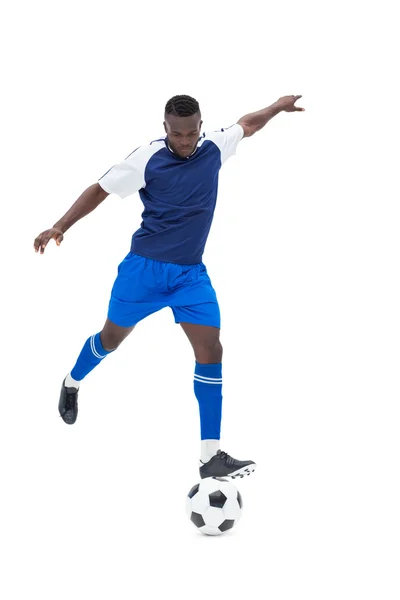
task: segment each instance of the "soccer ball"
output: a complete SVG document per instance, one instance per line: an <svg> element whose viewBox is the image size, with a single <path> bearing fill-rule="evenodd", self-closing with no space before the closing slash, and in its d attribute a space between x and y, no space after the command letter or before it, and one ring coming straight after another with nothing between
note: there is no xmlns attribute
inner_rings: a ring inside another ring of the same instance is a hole
<svg viewBox="0 0 400 600"><path fill-rule="evenodd" d="M189 518L201 533L208 535L220 535L234 526L240 518L242 513L242 498L236 487L226 479L213 477L209 477L204 479L199 483L192 487L186 498L186 511Z"/></svg>

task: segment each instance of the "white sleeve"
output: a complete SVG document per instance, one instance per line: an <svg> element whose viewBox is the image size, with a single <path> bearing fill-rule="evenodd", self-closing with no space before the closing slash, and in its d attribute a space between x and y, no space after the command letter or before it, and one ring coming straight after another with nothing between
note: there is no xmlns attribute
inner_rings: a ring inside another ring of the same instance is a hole
<svg viewBox="0 0 400 600"><path fill-rule="evenodd" d="M110 194L114 193L123 198L135 193L140 189L145 186L145 171L147 163L154 150L153 148L150 154L147 146L136 148L126 159L112 167L98 180L98 184L107 192Z"/></svg>
<svg viewBox="0 0 400 600"><path fill-rule="evenodd" d="M206 136L219 147L221 154L221 165L223 165L228 158L236 154L237 147L239 143L243 138L244 134L244 130L240 124L236 123L229 127L218 131L210 133Z"/></svg>

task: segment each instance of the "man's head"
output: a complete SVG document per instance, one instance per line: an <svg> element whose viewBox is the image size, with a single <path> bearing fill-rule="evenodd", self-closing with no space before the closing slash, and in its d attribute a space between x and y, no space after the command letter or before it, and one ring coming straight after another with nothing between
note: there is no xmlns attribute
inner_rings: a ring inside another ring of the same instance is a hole
<svg viewBox="0 0 400 600"><path fill-rule="evenodd" d="M193 98L186 95L179 95L171 98L167 103L165 109L165 116L164 127L167 134L169 145L172 150L181 157L185 158L191 155L194 151L197 145L200 133L202 123L200 110L198 102Z"/></svg>

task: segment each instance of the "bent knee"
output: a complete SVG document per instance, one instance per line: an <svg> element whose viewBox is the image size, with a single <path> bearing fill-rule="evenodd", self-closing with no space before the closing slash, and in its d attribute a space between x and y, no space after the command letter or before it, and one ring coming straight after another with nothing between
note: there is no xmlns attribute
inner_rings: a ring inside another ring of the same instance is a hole
<svg viewBox="0 0 400 600"><path fill-rule="evenodd" d="M101 343L105 351L110 352L117 349L120 344L121 344L122 340L119 339L115 336L113 336L109 334L105 334L101 331L100 340L101 338Z"/></svg>
<svg viewBox="0 0 400 600"><path fill-rule="evenodd" d="M221 342L217 340L212 343L203 343L198 345L194 348L195 356L197 362L203 364L213 364L222 362L223 348Z"/></svg>
<svg viewBox="0 0 400 600"><path fill-rule="evenodd" d="M119 326L112 322L107 318L105 325L100 333L100 337L103 348L108 352L110 352L118 348L118 347L127 336L131 333L135 326L125 327Z"/></svg>

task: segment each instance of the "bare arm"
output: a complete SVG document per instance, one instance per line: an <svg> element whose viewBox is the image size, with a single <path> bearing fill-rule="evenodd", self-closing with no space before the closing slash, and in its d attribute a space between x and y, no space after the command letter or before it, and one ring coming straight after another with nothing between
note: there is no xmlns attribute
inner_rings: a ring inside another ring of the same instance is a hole
<svg viewBox="0 0 400 600"><path fill-rule="evenodd" d="M80 196L62 218L53 225L54 228L58 229L64 233L74 224L79 220L91 212L109 195L108 192L104 191L98 183L95 183L87 188Z"/></svg>
<svg viewBox="0 0 400 600"><path fill-rule="evenodd" d="M34 250L43 254L46 246L50 239L55 239L57 246L63 241L63 234L74 224L79 220L94 210L108 195L97 182L87 188L80 196L62 218L57 221L51 228L41 233L34 241Z"/></svg>
<svg viewBox="0 0 400 600"><path fill-rule="evenodd" d="M244 128L244 137L249 137L264 127L268 121L282 111L289 112L302 111L306 110L304 108L296 107L295 108L294 103L303 96L300 95L296 96L286 96L279 98L279 100L271 105L259 111L245 115L237 122Z"/></svg>

